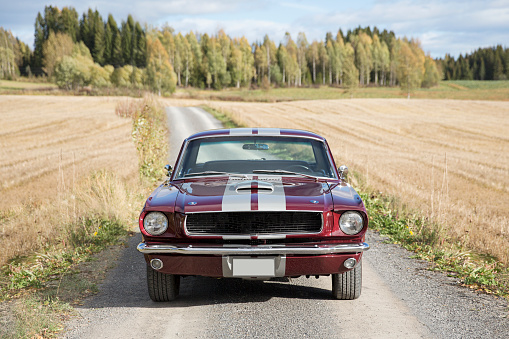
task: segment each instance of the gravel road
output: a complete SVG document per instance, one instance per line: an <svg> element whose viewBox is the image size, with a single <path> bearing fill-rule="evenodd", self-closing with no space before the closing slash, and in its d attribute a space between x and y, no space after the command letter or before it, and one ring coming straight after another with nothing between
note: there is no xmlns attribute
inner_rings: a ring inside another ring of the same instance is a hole
<svg viewBox="0 0 509 339"><path fill-rule="evenodd" d="M387 244L377 233L369 232L366 240L373 247L363 256L363 290L360 298L353 301L338 301L331 298L331 277L307 278L272 281L246 281L235 279L218 279L191 277L182 279L179 299L169 303L155 303L149 300L145 278L145 263L141 254L135 250L142 237L138 234L131 238L115 269L111 270L97 295L85 301L84 305L78 308L79 316L68 324L64 337L69 338L239 338L247 337L280 338L445 338L509 338L508 303L502 299L477 293L458 285L457 281L440 273L428 271L426 262L410 259L411 253L395 245ZM183 139L195 131L221 127L220 123L198 108L174 108L167 108L170 133L170 161L174 161Z"/></svg>

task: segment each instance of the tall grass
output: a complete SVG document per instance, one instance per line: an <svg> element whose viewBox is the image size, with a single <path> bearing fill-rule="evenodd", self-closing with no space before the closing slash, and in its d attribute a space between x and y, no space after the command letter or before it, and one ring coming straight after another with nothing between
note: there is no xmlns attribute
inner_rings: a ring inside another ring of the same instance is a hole
<svg viewBox="0 0 509 339"><path fill-rule="evenodd" d="M6 264L8 260L25 256L37 251L43 251L58 247L65 249L71 249L85 244L85 242L75 242L76 234L83 233L90 238L97 231L101 223L96 220L109 220L129 228L135 223L138 211L142 198L140 194L143 190L140 184L135 180L123 178L112 172L104 171L94 173L79 182L76 187L60 188L56 197L51 202L44 202L24 204L4 213L1 224L2 230L0 263L2 265Z"/></svg>
<svg viewBox="0 0 509 339"><path fill-rule="evenodd" d="M142 101L127 100L118 103L114 113L121 117L131 118L133 122L132 134L132 138L138 152L139 160L139 171L142 178L148 179L154 182L162 178L164 174L164 165L166 161L168 148L167 141L166 116L162 105L152 96L145 96Z"/></svg>

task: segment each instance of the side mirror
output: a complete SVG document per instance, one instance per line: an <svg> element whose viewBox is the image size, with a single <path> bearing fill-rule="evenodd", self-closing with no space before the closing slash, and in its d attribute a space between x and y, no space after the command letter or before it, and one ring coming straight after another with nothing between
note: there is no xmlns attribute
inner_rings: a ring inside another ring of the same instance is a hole
<svg viewBox="0 0 509 339"><path fill-rule="evenodd" d="M166 174L168 178L169 177L170 177L172 173L172 168L168 163L167 166L166 164L164 168L167 172Z"/></svg>
<svg viewBox="0 0 509 339"><path fill-rule="evenodd" d="M343 165L338 168L340 179L347 181L348 170L347 166Z"/></svg>

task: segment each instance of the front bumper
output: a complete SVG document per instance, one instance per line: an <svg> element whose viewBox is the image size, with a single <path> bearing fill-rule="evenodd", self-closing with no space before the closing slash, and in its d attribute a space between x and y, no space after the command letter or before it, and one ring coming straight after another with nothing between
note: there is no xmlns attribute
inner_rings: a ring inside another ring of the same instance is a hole
<svg viewBox="0 0 509 339"><path fill-rule="evenodd" d="M292 245L288 244L282 245L259 245L255 246L247 245L219 245L215 246L211 245L207 246L201 245L168 245L140 243L137 247L138 251L145 254L166 254L189 255L213 255L217 256L250 255L318 255L349 253L359 253L368 250L370 246L366 243L348 244L305 245L301 244L297 245Z"/></svg>
<svg viewBox="0 0 509 339"><path fill-rule="evenodd" d="M179 275L193 275L213 277L236 277L233 267L235 261L241 265L245 259L266 260L273 262L274 270L268 277L292 277L304 275L325 275L345 272L349 270L344 265L345 260L353 258L360 262L363 252L369 249L368 243L342 244L308 245L304 244L262 245L253 246L246 245L169 245L140 243L137 248L140 252L144 253L145 259L148 265L154 259L158 259L163 263L163 267L157 271L164 273ZM254 274L253 277L263 277L263 274Z"/></svg>

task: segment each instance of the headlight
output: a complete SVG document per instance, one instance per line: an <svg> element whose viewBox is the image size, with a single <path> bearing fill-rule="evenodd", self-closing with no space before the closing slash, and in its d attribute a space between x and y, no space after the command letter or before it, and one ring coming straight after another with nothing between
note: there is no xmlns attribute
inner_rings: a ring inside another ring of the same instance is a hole
<svg viewBox="0 0 509 339"><path fill-rule="evenodd" d="M159 212L149 212L144 218L144 228L149 234L154 236L163 234L167 230L168 226L168 219L163 213Z"/></svg>
<svg viewBox="0 0 509 339"><path fill-rule="evenodd" d="M344 212L341 216L339 221L339 225L341 229L345 234L350 235L354 235L359 233L363 228L363 219L360 213L351 211L347 211L349 212Z"/></svg>

